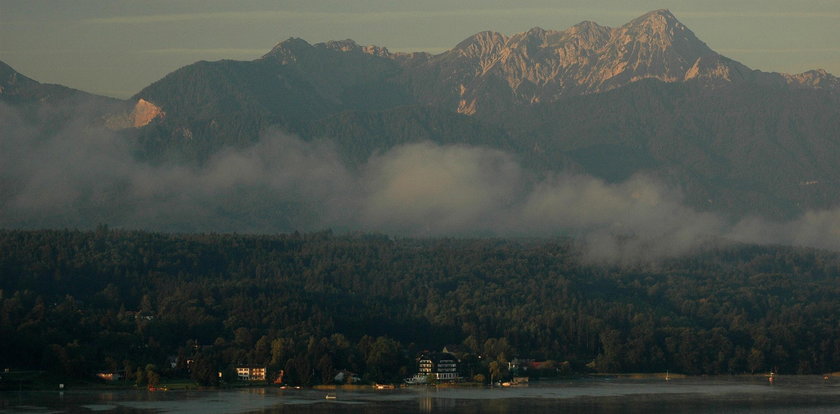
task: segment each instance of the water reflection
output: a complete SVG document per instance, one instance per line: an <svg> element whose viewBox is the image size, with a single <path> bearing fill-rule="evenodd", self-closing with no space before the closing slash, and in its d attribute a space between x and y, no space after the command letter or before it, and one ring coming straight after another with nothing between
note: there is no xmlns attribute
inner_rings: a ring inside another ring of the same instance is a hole
<svg viewBox="0 0 840 414"><path fill-rule="evenodd" d="M436 398L432 396L424 396L419 398L419 413L435 413L448 412L454 410L457 406L457 401L453 399L443 398Z"/></svg>
<svg viewBox="0 0 840 414"><path fill-rule="evenodd" d="M432 397L426 396L428 397L421 397L419 400L419 411L422 413L431 413L433 409L434 405L434 400Z"/></svg>
<svg viewBox="0 0 840 414"><path fill-rule="evenodd" d="M367 413L372 414L398 412L413 413L492 413L523 412L530 414L565 412L612 413L739 413L761 411L780 413L840 413L840 383L825 380L821 377L783 377L770 386L765 378L740 377L675 379L669 382L650 380L616 379L589 379L548 383L534 383L524 388L412 388L383 391L365 390L336 390L334 399L324 399L324 391L307 389L301 390L282 390L271 387L257 387L229 390L148 392L131 390L98 392L72 390L61 392L0 392L0 414L25 411L65 413L84 412L128 413L287 413Z"/></svg>

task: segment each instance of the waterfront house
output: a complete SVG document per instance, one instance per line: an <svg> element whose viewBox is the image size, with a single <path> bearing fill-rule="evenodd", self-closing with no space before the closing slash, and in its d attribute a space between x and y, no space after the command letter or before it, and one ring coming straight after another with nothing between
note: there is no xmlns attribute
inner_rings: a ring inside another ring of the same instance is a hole
<svg viewBox="0 0 840 414"><path fill-rule="evenodd" d="M265 381L266 377L266 366L237 366L236 369L237 375L237 379L243 381Z"/></svg>
<svg viewBox="0 0 840 414"><path fill-rule="evenodd" d="M447 352L436 352L434 353L424 353L418 359L418 375L425 376L430 376L439 381L454 381L459 378L458 369L459 360L452 354Z"/></svg>

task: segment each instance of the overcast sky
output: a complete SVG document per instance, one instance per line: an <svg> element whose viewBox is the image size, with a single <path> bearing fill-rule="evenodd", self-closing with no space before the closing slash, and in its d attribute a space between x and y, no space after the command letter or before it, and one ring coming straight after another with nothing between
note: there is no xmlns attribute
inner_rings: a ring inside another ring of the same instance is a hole
<svg viewBox="0 0 840 414"><path fill-rule="evenodd" d="M18 71L41 82L58 83L91 92L125 98L173 70L196 61L226 59L248 60L257 58L288 37L299 37L313 43L329 40L351 38L362 44L375 44L396 51L417 51L442 52L478 31L491 30L509 34L525 31L534 26L560 30L587 19L613 28L653 9L668 8L711 48L758 70L796 73L820 67L840 76L840 0L621 0L502 0L236 0L85 0L63 1L0 0L0 58Z"/></svg>

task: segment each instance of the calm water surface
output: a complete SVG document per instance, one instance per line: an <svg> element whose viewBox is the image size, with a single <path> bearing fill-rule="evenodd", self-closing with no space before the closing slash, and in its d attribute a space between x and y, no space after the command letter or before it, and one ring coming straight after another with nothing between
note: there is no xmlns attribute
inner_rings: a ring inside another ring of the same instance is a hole
<svg viewBox="0 0 840 414"><path fill-rule="evenodd" d="M282 390L270 387L228 390L151 392L129 390L123 391L6 392L0 394L0 413L193 413L197 414L228 413L519 413L537 414L561 412L602 413L738 413L758 411L776 413L840 413L840 378L827 382L820 377L780 377L775 385L768 384L765 379L720 377L675 379L669 382L655 379L585 379L536 383L520 388L444 388L414 387L396 390L336 391L334 400L325 400L326 391L314 390Z"/></svg>

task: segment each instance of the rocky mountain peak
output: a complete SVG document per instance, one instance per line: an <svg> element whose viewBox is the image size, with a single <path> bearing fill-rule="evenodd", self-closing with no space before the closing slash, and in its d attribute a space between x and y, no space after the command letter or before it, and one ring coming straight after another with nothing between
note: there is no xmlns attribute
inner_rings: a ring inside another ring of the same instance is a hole
<svg viewBox="0 0 840 414"><path fill-rule="evenodd" d="M799 87L813 89L826 89L840 91L840 78L837 77L829 73L823 69L816 69L797 74L782 74L782 75L789 86Z"/></svg>
<svg viewBox="0 0 840 414"><path fill-rule="evenodd" d="M376 56L387 57L391 55L387 48L372 45L362 46L351 39L346 39L339 41L330 41L323 43L319 43L313 46L316 47L322 47L327 49L341 52L362 53Z"/></svg>
<svg viewBox="0 0 840 414"><path fill-rule="evenodd" d="M504 45L506 49L513 51L518 49L520 52L525 54L524 57L535 56L541 51L549 47L549 37L555 32L547 31L539 27L535 27L525 32L513 35L509 38L507 43Z"/></svg>
<svg viewBox="0 0 840 414"><path fill-rule="evenodd" d="M585 21L565 30L559 31L537 27L508 37L494 32L481 32L463 41L443 58L429 61L430 65L446 62L447 69L440 72L450 74L442 82L452 82L451 89L457 91L458 112L474 114L489 106L495 107L490 112L498 111L507 105L553 101L563 96L603 92L643 79L653 78L668 82L685 81L690 70L690 77L700 79L724 78L727 82L740 75L744 68L730 68L730 61L714 59L717 54L701 41L668 10L663 9L649 12L617 28L606 27L590 21Z"/></svg>
<svg viewBox="0 0 840 414"><path fill-rule="evenodd" d="M591 21L584 21L569 28L564 31L568 36L587 37L593 36L600 37L609 36L610 31L610 27L603 26Z"/></svg>
<svg viewBox="0 0 840 414"><path fill-rule="evenodd" d="M528 37L543 38L545 37L547 32L546 30L542 28L537 26L532 28L524 34Z"/></svg>
<svg viewBox="0 0 840 414"><path fill-rule="evenodd" d="M329 49L347 52L352 51L356 51L360 49L360 47L354 40L350 39L343 40L333 40L320 44L316 44L316 46L321 45Z"/></svg>
<svg viewBox="0 0 840 414"><path fill-rule="evenodd" d="M589 21L584 21L573 26L565 30L552 32L549 37L549 43L556 48L570 49L572 47L582 50L597 50L605 45L609 42L612 35L612 29L608 27L599 25L597 23Z"/></svg>
<svg viewBox="0 0 840 414"><path fill-rule="evenodd" d="M649 12L629 22L622 27L633 31L637 33L646 33L651 35L655 34L664 37L672 37L678 35L683 32L688 31L687 27L680 22L668 9L661 9Z"/></svg>
<svg viewBox="0 0 840 414"><path fill-rule="evenodd" d="M392 64L401 67L403 80L410 82L420 101L439 104L465 114L498 113L516 105L555 101L563 97L604 92L644 79L655 79L666 82L698 82L714 87L733 82L749 81L808 88L840 89L840 81L826 72L812 71L797 75L763 74L715 52L699 39L666 8L649 12L615 28L600 25L591 21L584 21L564 30L553 30L537 27L509 36L493 31L480 32L460 42L452 49L439 55L390 53L387 49L375 46L362 46L350 39L311 44L294 37L280 43L266 56L287 63L329 59L342 68L342 74L333 74L331 78L347 79L335 85L350 83L349 74L390 73ZM307 66L306 72L317 71L330 67L319 64ZM322 80L319 84L321 89L330 82Z"/></svg>
<svg viewBox="0 0 840 414"><path fill-rule="evenodd" d="M483 31L472 36L459 43L452 51L463 56L474 57L479 57L493 54L499 51L507 41L507 37L497 32L489 31Z"/></svg>
<svg viewBox="0 0 840 414"><path fill-rule="evenodd" d="M578 33L587 32L600 29L605 27L591 21L587 20L579 23L567 29L568 32L573 33Z"/></svg>
<svg viewBox="0 0 840 414"><path fill-rule="evenodd" d="M303 56L317 50L325 50L334 52L349 53L358 53L382 57L393 57L387 48L372 45L362 46L351 39L339 40L333 40L321 43L311 44L302 39L293 37L279 43L268 53L263 56L262 59L273 59L278 61L282 64L287 64L296 62Z"/></svg>
<svg viewBox="0 0 840 414"><path fill-rule="evenodd" d="M670 10L666 9L658 9L646 13L632 20L629 24L662 24L670 25L671 24L679 24L679 22Z"/></svg>
<svg viewBox="0 0 840 414"><path fill-rule="evenodd" d="M299 51L308 49L313 46L304 39L293 37L291 37L277 44L273 50L282 49L293 51Z"/></svg>
<svg viewBox="0 0 840 414"><path fill-rule="evenodd" d="M676 50L680 53L684 52L701 56L713 52L701 41L667 9L662 9L650 12L635 19L621 27L617 31L626 43L635 42L642 43L662 48L673 47L678 47L686 50Z"/></svg>
<svg viewBox="0 0 840 414"><path fill-rule="evenodd" d="M298 56L306 51L310 50L313 46L301 38L290 37L290 38L279 43L275 47L261 58L265 59L269 58L274 59L284 64L296 61Z"/></svg>

